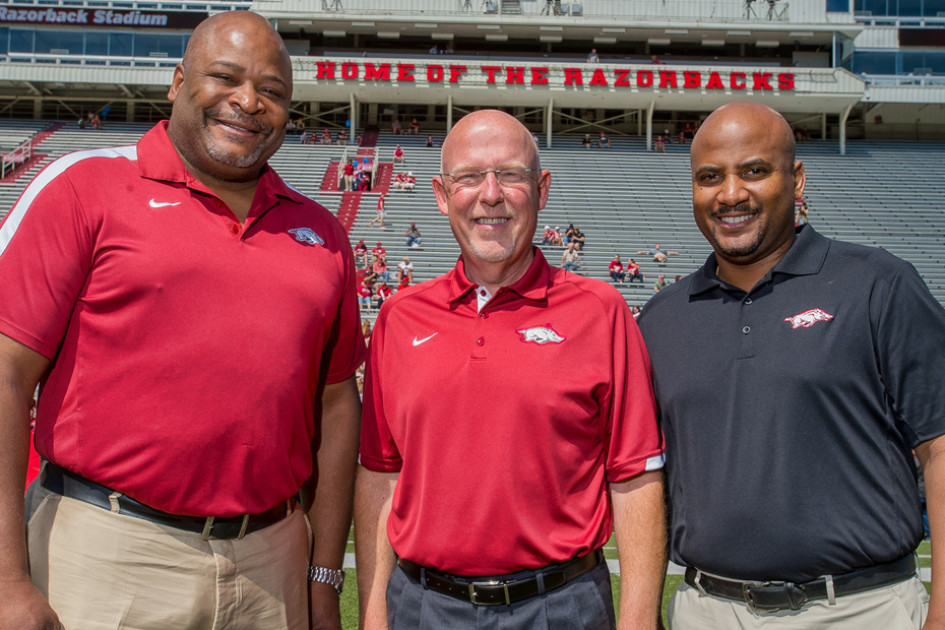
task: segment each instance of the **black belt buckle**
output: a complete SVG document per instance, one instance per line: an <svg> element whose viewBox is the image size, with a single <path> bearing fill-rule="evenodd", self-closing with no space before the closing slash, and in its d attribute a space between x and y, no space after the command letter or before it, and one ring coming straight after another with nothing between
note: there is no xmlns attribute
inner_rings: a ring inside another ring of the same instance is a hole
<svg viewBox="0 0 945 630"><path fill-rule="evenodd" d="M483 581L477 582L473 581L468 583L469 600L472 604L481 606L500 605L511 605L510 595L508 586L508 582L490 581ZM501 587L504 595L504 601L479 601L477 594L477 587L485 587L496 588Z"/></svg>
<svg viewBox="0 0 945 630"><path fill-rule="evenodd" d="M772 612L785 609L800 610L807 601L808 597L803 588L791 582L744 582L741 587L744 598L750 609L763 612Z"/></svg>

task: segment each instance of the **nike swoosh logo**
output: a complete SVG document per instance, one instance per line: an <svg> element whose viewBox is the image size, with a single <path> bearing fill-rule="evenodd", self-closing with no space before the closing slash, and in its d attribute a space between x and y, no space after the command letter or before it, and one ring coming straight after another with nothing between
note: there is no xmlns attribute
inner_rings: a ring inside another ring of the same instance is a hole
<svg viewBox="0 0 945 630"><path fill-rule="evenodd" d="M181 202L159 202L152 198L149 201L149 206L152 208L160 208L170 206L175 206L180 205Z"/></svg>
<svg viewBox="0 0 945 630"><path fill-rule="evenodd" d="M419 339L415 336L411 344L415 347L420 345L428 341L437 335L439 333L434 333L429 336L422 339Z"/></svg>

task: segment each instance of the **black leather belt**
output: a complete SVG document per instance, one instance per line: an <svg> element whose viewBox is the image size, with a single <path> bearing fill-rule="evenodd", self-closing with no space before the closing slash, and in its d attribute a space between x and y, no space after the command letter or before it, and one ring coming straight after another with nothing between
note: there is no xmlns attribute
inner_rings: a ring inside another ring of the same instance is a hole
<svg viewBox="0 0 945 630"><path fill-rule="evenodd" d="M857 593L889 585L909 579L916 574L915 557L911 554L891 562L884 563L842 574L820 578L802 583L795 583L784 581L740 581L707 574L692 567L686 568L685 582L706 594L747 603L751 609L768 612L787 609L798 610L808 602Z"/></svg>
<svg viewBox="0 0 945 630"><path fill-rule="evenodd" d="M421 566L404 559L399 559L398 564L405 573L425 587L430 589L476 605L508 605L554 590L591 571L604 561L603 552L599 549L594 552L571 560L559 565L553 565L535 571L535 575L517 579L511 579L502 576L480 577L456 576Z"/></svg>
<svg viewBox="0 0 945 630"><path fill-rule="evenodd" d="M195 517L170 514L147 506L127 496L84 478L47 461L44 467L40 484L49 491L108 510L112 510L112 501L118 505L118 513L187 531L201 533L205 539L226 539L239 538L282 520L294 509L296 502L294 498L280 503L271 509L259 514L248 514L230 517Z"/></svg>

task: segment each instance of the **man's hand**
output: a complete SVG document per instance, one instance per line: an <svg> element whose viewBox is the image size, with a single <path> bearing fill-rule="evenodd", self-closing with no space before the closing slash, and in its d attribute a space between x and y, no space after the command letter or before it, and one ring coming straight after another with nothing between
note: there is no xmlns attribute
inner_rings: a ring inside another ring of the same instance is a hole
<svg viewBox="0 0 945 630"><path fill-rule="evenodd" d="M60 622L58 617L49 604L32 582L28 578L10 581L0 580L0 630L59 630L63 627Z"/></svg>
<svg viewBox="0 0 945 630"><path fill-rule="evenodd" d="M340 597L333 585L317 582L309 582L309 614L311 630L341 630L340 607Z"/></svg>

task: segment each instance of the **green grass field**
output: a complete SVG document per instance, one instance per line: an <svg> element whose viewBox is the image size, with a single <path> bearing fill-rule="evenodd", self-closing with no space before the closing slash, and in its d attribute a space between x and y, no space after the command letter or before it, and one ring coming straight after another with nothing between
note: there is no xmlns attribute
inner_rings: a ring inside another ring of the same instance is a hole
<svg viewBox="0 0 945 630"><path fill-rule="evenodd" d="M344 630L356 630L358 619L358 604L356 580L356 571L350 568L347 572L345 590L341 597L341 607L342 621ZM667 575L663 592L662 611L664 626L666 622L666 608L672 595L684 578L680 575ZM917 550L921 567L930 567L931 544L928 540L921 542ZM615 604L619 606L619 577L611 575L611 581ZM604 548L605 556L609 559L617 559L617 553L612 539ZM348 552L353 554L353 532L349 537ZM930 588L927 582L925 588Z"/></svg>

